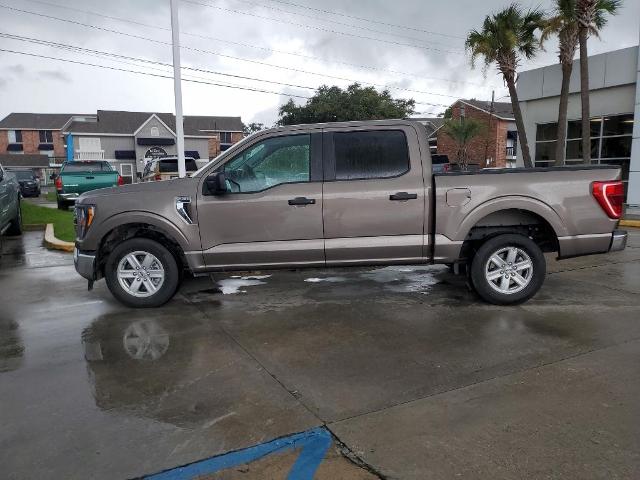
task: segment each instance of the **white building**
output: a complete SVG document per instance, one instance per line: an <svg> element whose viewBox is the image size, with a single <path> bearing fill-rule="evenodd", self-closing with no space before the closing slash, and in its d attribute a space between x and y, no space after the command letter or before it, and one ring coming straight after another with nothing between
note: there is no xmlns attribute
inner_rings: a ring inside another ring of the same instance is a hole
<svg viewBox="0 0 640 480"><path fill-rule="evenodd" d="M631 47L589 57L590 104L591 124L591 155L593 164L612 164L622 166L623 179L627 184L627 203L631 206L640 206L640 47ZM555 159L558 107L562 76L560 64L521 72L517 87L532 158L537 166L553 166ZM568 131L566 143L566 165L582 164L580 78L579 60L575 60L572 72L568 110ZM522 152L518 151L518 165L522 167Z"/></svg>

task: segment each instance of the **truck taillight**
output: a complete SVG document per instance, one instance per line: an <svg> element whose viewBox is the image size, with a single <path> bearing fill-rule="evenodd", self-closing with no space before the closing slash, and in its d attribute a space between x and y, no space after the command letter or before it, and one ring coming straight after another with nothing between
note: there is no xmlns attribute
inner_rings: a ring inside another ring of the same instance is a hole
<svg viewBox="0 0 640 480"><path fill-rule="evenodd" d="M624 187L622 181L597 181L592 183L592 193L594 197L608 216L613 219L619 219L622 214L624 198Z"/></svg>
<svg viewBox="0 0 640 480"><path fill-rule="evenodd" d="M56 190L61 191L63 190L63 184L62 179L59 175L55 180L55 186Z"/></svg>
<svg viewBox="0 0 640 480"><path fill-rule="evenodd" d="M162 175L160 174L156 174L154 178L156 182L157 181L161 181L162 179Z"/></svg>
<svg viewBox="0 0 640 480"><path fill-rule="evenodd" d="M118 175L117 183L119 187L120 186L124 185L124 181L122 176Z"/></svg>

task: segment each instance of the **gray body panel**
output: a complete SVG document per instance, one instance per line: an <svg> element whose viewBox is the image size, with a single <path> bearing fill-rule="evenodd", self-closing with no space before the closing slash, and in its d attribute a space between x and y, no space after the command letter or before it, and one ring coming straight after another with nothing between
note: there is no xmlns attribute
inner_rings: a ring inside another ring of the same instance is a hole
<svg viewBox="0 0 640 480"><path fill-rule="evenodd" d="M19 184L14 174L4 170L1 165L0 168L0 234L4 232L8 227L10 223L16 216L19 205Z"/></svg>
<svg viewBox="0 0 640 480"><path fill-rule="evenodd" d="M407 120L381 121L307 125L279 128L260 132L235 145L189 178L132 185L92 192L81 197L79 203L96 205L95 219L85 238L76 241L79 251L92 252L99 250L102 239L113 229L125 224L150 224L180 246L191 270L196 273L219 270L236 270L334 265L425 263L452 263L458 261L465 241L474 227L510 227L545 221L554 232L561 257L609 251L617 222L608 217L591 194L591 181L620 179L619 168L583 168L535 169L527 171L487 171L471 175L461 174L433 175L429 150L423 125ZM253 193L207 194L205 179L239 153L265 139L288 134L313 133L377 129L400 130L406 134L410 159L410 171L392 178L337 181L316 181L283 184ZM190 197L189 222L182 218L175 209L178 196ZM289 204L288 200L297 197L313 198L316 203L303 206ZM390 201L390 196L399 192L415 194L416 198L403 201Z"/></svg>

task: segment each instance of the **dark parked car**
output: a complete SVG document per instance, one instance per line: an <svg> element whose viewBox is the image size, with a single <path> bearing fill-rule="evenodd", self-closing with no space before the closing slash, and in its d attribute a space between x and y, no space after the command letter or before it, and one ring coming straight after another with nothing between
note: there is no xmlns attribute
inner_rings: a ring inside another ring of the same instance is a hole
<svg viewBox="0 0 640 480"><path fill-rule="evenodd" d="M450 168L450 164L449 160L448 155L442 154L431 154L432 162L432 169L433 173L445 173L449 172Z"/></svg>
<svg viewBox="0 0 640 480"><path fill-rule="evenodd" d="M11 235L20 235L22 230L22 222L20 206L20 201L19 186L14 174L3 169L0 164L0 235L6 234Z"/></svg>
<svg viewBox="0 0 640 480"><path fill-rule="evenodd" d="M32 170L15 170L11 172L15 174L15 175L20 187L20 192L23 197L38 197L41 193L40 182L38 178Z"/></svg>

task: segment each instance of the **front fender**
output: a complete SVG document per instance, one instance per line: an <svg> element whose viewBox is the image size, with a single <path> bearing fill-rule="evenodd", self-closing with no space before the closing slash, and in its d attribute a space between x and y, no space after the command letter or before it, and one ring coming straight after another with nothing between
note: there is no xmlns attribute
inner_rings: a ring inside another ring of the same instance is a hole
<svg viewBox="0 0 640 480"><path fill-rule="evenodd" d="M130 224L146 224L152 226L176 242L185 252L200 249L199 233L197 225L190 225L178 226L166 218L154 213L142 211L132 212L131 211L116 214L97 224L92 226L84 239L78 242L79 249L91 251L97 250L102 239L115 228Z"/></svg>

